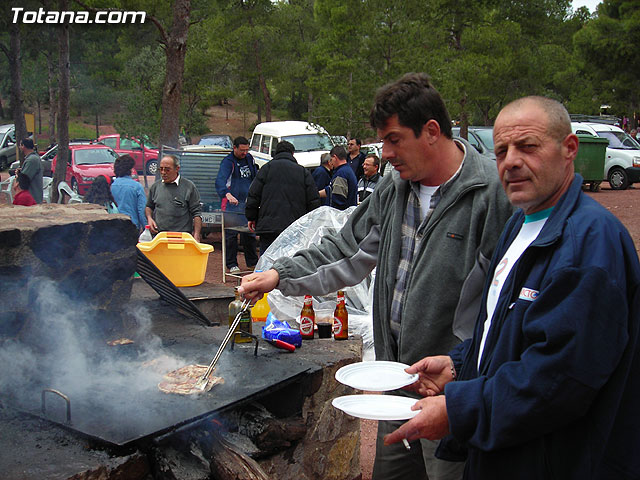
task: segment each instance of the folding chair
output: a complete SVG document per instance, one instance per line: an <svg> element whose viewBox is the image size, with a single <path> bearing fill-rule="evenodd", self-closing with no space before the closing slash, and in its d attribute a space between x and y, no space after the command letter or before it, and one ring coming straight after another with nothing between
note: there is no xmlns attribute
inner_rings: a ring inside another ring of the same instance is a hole
<svg viewBox="0 0 640 480"><path fill-rule="evenodd" d="M63 203L63 193L69 196L68 204L77 203L83 203L83 197L73 191L67 183L63 181L61 181L58 186L58 192L59 194L58 203Z"/></svg>
<svg viewBox="0 0 640 480"><path fill-rule="evenodd" d="M11 204L13 203L12 187L15 179L15 176L10 176L9 178L1 182L0 183L0 193L7 195L9 200L8 203Z"/></svg>

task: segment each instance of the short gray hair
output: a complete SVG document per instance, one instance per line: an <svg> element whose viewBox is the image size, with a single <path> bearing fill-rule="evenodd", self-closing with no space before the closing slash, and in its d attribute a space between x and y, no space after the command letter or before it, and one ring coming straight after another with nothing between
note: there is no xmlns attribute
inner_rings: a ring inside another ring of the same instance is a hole
<svg viewBox="0 0 640 480"><path fill-rule="evenodd" d="M169 158L173 161L174 165L176 168L180 166L180 161L178 156L171 154L163 154L162 158Z"/></svg>
<svg viewBox="0 0 640 480"><path fill-rule="evenodd" d="M527 103L533 103L541 108L546 114L548 121L547 130L547 134L558 142L562 142L568 135L572 133L570 117L564 105L558 101L547 97L537 96L527 96L513 101L506 105L502 110L513 109L517 109Z"/></svg>

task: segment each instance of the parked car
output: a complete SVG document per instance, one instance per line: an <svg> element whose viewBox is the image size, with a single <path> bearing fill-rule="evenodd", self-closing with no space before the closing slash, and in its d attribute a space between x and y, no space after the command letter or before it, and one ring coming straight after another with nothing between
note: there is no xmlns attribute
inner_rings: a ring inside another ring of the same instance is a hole
<svg viewBox="0 0 640 480"><path fill-rule="evenodd" d="M52 164L53 160L57 154L58 146L59 145L55 144L49 148L45 152L41 154L41 160L43 171L43 176L48 177L52 177L53 175ZM83 139L74 139L69 141L69 145L80 145L85 144L87 145L93 143L93 140ZM9 171L9 175L14 176L16 169L20 166L20 162L17 160L11 164Z"/></svg>
<svg viewBox="0 0 640 480"><path fill-rule="evenodd" d="M487 126L468 126L468 141L478 152L495 161L496 157L494 152L493 133L493 127ZM454 136L460 136L460 127L453 127L452 132Z"/></svg>
<svg viewBox="0 0 640 480"><path fill-rule="evenodd" d="M65 180L71 187L74 192L83 195L87 192L91 184L96 177L101 175L106 176L110 183L114 176L114 169L113 165L118 155L114 150L104 145L97 144L85 145L87 144L69 145L70 156L67 160L67 166ZM53 160L52 167L54 171L58 159L56 154ZM133 168L132 175L136 174Z"/></svg>
<svg viewBox="0 0 640 480"><path fill-rule="evenodd" d="M275 149L278 142L285 140L293 144L295 148L294 156L299 164L307 168L312 169L320 165L321 154L328 152L334 145L326 130L321 126L301 121L282 121L278 122L264 122L257 125L254 130L250 142L250 152L260 167L270 160L275 153Z"/></svg>
<svg viewBox="0 0 640 480"><path fill-rule="evenodd" d="M101 135L97 140L101 143L111 148L119 155L127 154L133 157L135 161L135 169L139 174L156 175L158 164L159 149L148 141L124 137L118 134L111 134L109 135Z"/></svg>
<svg viewBox="0 0 640 480"><path fill-rule="evenodd" d="M361 146L361 152L363 152L367 155L371 153L375 154L379 159L382 159L382 153L383 143L381 142L377 142L379 143L375 143L365 144Z"/></svg>
<svg viewBox="0 0 640 480"><path fill-rule="evenodd" d="M15 129L13 124L7 124L5 125L0 125L0 170L3 170L13 163L16 159L16 150Z"/></svg>
<svg viewBox="0 0 640 480"><path fill-rule="evenodd" d="M233 140L230 135L218 134L206 134L200 138L198 144L194 145L186 145L180 148L185 151L206 152L212 152L224 150L231 150L233 147Z"/></svg>
<svg viewBox="0 0 640 480"><path fill-rule="evenodd" d="M593 122L572 122L572 131L577 134L586 134L603 138L609 140L609 144L606 150L605 164L603 173L604 177L609 183L612 189L617 190L623 190L628 188L632 184L640 181L640 144L620 128L613 125Z"/></svg>

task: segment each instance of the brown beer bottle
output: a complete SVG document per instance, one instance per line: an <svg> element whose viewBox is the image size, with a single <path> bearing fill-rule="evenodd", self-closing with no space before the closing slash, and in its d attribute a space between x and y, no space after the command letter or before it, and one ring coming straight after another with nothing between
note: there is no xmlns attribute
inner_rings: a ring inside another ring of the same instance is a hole
<svg viewBox="0 0 640 480"><path fill-rule="evenodd" d="M302 339L314 339L315 314L312 302L312 295L305 295L303 308L302 308L300 316L300 332Z"/></svg>
<svg viewBox="0 0 640 480"><path fill-rule="evenodd" d="M345 304L344 291L337 291L337 304L334 313L333 330L335 340L346 340L348 337L348 313Z"/></svg>

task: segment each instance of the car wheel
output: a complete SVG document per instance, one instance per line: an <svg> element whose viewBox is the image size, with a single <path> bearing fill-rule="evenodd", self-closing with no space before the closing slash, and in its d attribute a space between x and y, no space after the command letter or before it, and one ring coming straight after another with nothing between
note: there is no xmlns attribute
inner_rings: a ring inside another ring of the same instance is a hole
<svg viewBox="0 0 640 480"><path fill-rule="evenodd" d="M157 173L158 165L157 159L152 159L154 160L149 160L146 167L147 175L154 175Z"/></svg>
<svg viewBox="0 0 640 480"><path fill-rule="evenodd" d="M74 193L79 194L78 182L77 181L74 176L73 178L72 176L71 183L71 188Z"/></svg>
<svg viewBox="0 0 640 480"><path fill-rule="evenodd" d="M618 167L614 167L609 170L608 177L608 181L612 189L617 190L626 190L629 186L629 180L628 176L626 172L623 168Z"/></svg>

